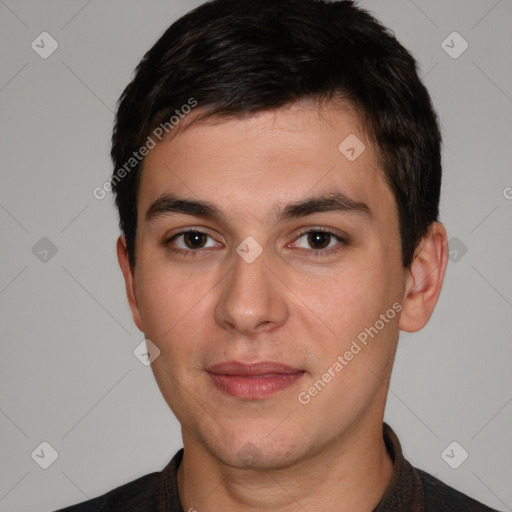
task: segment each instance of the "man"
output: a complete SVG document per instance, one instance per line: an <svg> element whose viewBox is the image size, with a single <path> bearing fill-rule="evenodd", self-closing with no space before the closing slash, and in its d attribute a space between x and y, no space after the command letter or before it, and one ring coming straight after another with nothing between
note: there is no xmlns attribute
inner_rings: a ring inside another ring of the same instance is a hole
<svg viewBox="0 0 512 512"><path fill-rule="evenodd" d="M397 436L383 420L388 386L400 330L414 332L426 326L439 297L447 263L447 236L438 216L441 175L439 127L428 93L418 77L414 59L380 23L350 1L276 0L217 0L195 9L173 24L145 56L120 100L113 137L112 153L115 169L111 181L123 231L116 246L134 322L146 337L153 373L166 401L182 425L183 447L162 472L149 474L88 502L64 509L70 511L373 511L481 511L492 510L411 465L403 457Z"/></svg>

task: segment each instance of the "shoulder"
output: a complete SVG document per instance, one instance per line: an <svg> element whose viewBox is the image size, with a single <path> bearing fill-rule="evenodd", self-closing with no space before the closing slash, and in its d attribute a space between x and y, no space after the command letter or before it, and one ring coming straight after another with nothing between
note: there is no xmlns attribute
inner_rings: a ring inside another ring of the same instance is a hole
<svg viewBox="0 0 512 512"><path fill-rule="evenodd" d="M138 512L152 512L157 509L157 502L161 509L162 505L167 510L176 510L182 512L177 489L177 470L183 455L183 447L174 456L162 471L150 473L118 487L102 495L75 505L60 509L54 512L125 512L129 511Z"/></svg>
<svg viewBox="0 0 512 512"><path fill-rule="evenodd" d="M455 511L462 512L499 512L481 503L461 492L449 486L425 471L415 468L415 470L420 478L422 483L423 490L424 508L425 512L451 512Z"/></svg>
<svg viewBox="0 0 512 512"><path fill-rule="evenodd" d="M155 507L156 489L161 473L155 472L141 477L118 487L102 495L84 502L61 509L55 512L113 512L131 510L139 512L153 511Z"/></svg>

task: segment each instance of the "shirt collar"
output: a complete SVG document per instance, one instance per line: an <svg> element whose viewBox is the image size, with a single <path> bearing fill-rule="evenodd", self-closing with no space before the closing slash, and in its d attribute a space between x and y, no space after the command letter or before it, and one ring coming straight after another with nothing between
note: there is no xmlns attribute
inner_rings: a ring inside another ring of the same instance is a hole
<svg viewBox="0 0 512 512"><path fill-rule="evenodd" d="M401 445L396 434L389 425L383 422L383 437L388 452L393 462L393 472L389 483L379 503L373 512L391 512L407 510L411 512L421 512L423 509L423 501L422 484L419 475L415 469L403 456Z"/></svg>

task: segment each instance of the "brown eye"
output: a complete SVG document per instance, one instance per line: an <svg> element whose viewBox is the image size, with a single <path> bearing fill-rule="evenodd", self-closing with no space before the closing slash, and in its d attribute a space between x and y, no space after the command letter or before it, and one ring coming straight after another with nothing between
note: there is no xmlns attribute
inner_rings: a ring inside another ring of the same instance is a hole
<svg viewBox="0 0 512 512"><path fill-rule="evenodd" d="M206 242L207 238L207 235L200 232L190 231L183 234L183 240L188 249L195 249L202 248Z"/></svg>
<svg viewBox="0 0 512 512"><path fill-rule="evenodd" d="M328 246L331 239L331 235L332 234L320 231L315 232L310 232L308 235L307 240L311 247L315 249L322 249Z"/></svg>
<svg viewBox="0 0 512 512"><path fill-rule="evenodd" d="M294 246L304 250L309 254L321 256L343 249L348 243L347 241L334 233L323 229L311 229L301 233L294 243Z"/></svg>
<svg viewBox="0 0 512 512"><path fill-rule="evenodd" d="M173 251L182 254L191 254L199 253L201 249L212 248L218 247L218 245L214 239L207 233L194 229L190 229L176 234L164 241L164 245L168 246Z"/></svg>

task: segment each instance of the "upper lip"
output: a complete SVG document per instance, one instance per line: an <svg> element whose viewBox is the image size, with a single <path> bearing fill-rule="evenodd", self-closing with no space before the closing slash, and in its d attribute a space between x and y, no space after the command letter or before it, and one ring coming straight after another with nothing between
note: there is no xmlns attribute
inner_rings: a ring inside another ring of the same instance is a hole
<svg viewBox="0 0 512 512"><path fill-rule="evenodd" d="M285 364L269 361L265 361L253 363L244 363L236 361L229 361L216 364L207 368L206 370L211 373L220 375L245 376L255 376L269 374L292 374L304 371Z"/></svg>

